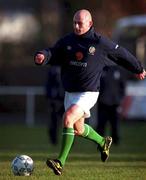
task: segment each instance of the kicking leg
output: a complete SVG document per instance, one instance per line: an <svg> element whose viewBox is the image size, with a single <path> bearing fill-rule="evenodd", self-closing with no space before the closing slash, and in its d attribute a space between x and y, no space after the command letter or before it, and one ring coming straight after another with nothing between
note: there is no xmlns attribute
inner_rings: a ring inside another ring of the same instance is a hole
<svg viewBox="0 0 146 180"><path fill-rule="evenodd" d="M105 137L105 138L99 135L92 127L87 124L84 124L84 131L82 131L79 135L83 137L93 141L99 145L98 147L101 154L101 160L104 162L108 159L109 155L109 150L112 143L112 138L108 136L109 137ZM78 121L77 123L76 121L76 127L77 125Z"/></svg>

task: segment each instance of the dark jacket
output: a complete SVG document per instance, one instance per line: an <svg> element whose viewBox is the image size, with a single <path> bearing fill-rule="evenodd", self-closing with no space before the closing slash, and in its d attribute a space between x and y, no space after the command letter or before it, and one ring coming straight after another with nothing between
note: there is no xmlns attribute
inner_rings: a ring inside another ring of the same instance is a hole
<svg viewBox="0 0 146 180"><path fill-rule="evenodd" d="M88 32L83 35L78 36L73 33L68 34L63 38L58 41L53 48L44 49L44 50L38 52L44 54L46 58L43 64L60 65L61 67L61 76L63 84L65 91L72 92L99 91L100 85L100 79L102 71L105 66L109 66L115 63L120 65L134 73L141 73L143 70L143 68L138 60L129 52L115 43L104 37L96 33L92 27Z"/></svg>

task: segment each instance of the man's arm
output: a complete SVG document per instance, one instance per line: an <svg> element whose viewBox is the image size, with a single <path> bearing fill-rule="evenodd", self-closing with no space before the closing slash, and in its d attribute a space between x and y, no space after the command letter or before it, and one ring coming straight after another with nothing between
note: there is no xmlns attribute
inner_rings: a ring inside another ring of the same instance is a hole
<svg viewBox="0 0 146 180"><path fill-rule="evenodd" d="M140 61L134 56L126 49L113 42L106 38L102 38L102 41L104 45L105 50L107 54L107 56L110 60L119 65L123 67L133 73L136 74L136 77L141 80L145 78L146 74L146 72L143 67Z"/></svg>
<svg viewBox="0 0 146 180"><path fill-rule="evenodd" d="M128 70L134 73L136 77L137 78L141 80L143 80L146 76L146 72L141 63L136 57L132 55L129 51L122 47L118 47L118 48L114 50L111 54L111 58L113 58L115 62L121 66L122 66ZM116 56L115 57L115 58L112 57Z"/></svg>
<svg viewBox="0 0 146 180"><path fill-rule="evenodd" d="M35 64L39 65L48 64L50 60L52 55L50 50L48 49L44 49L46 50L39 51L36 53L34 58Z"/></svg>
<svg viewBox="0 0 146 180"><path fill-rule="evenodd" d="M137 78L141 80L143 80L146 76L146 72L141 63L136 57L132 55L129 51L122 47L120 47L116 50L115 48L115 52L117 64L121 65L122 66L128 70L134 73L136 77Z"/></svg>
<svg viewBox="0 0 146 180"><path fill-rule="evenodd" d="M40 51L39 51L36 53L34 58L35 64L40 65L44 65L48 64L53 65L59 65L59 67L62 63L62 59L64 59L63 48L64 43L63 39L59 39L61 40L58 40L54 46L49 48L44 49Z"/></svg>

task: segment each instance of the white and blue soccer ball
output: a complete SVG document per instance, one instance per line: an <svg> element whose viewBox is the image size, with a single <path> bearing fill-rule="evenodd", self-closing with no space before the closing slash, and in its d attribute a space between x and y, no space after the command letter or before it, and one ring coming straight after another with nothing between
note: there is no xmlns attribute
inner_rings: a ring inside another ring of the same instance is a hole
<svg viewBox="0 0 146 180"><path fill-rule="evenodd" d="M33 172L34 168L34 164L32 158L26 155L18 155L20 156L16 156L13 160L11 164L12 171L14 175L19 176L30 176Z"/></svg>

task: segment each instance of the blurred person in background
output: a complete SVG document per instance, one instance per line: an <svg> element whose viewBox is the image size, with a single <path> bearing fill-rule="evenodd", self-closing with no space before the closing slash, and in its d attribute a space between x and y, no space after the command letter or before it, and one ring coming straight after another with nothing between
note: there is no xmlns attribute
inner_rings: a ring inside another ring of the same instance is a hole
<svg viewBox="0 0 146 180"><path fill-rule="evenodd" d="M118 144L120 139L119 133L120 113L120 105L123 98L125 94L125 85L126 79L123 74L124 74L122 69L118 66L105 67L101 77L100 84L100 92L97 105L98 111L97 109L98 115L97 132L101 134L103 136L105 136L105 132L107 125L111 125L110 126L111 135L113 139L113 143L117 145Z"/></svg>
<svg viewBox="0 0 146 180"><path fill-rule="evenodd" d="M90 117L90 110L96 103L98 98L100 85L100 79L104 66L110 66L114 62L124 67L130 71L136 74L139 79L144 79L146 74L146 73L141 64L133 55L124 48L113 42L107 38L95 32L93 25L92 16L88 10L83 9L78 11L74 14L73 21L73 32L59 39L56 44L52 47L41 50L36 53L34 58L36 65L43 65L47 64L54 65L61 65L61 77L64 89L65 89L65 96L64 100L65 112L63 116L63 133L61 149L59 156L55 159L47 159L46 163L48 167L52 169L56 175L61 175L64 166L67 158L72 147L74 141L75 135L85 138L97 144L101 156L101 160L104 162L108 159L109 155L109 151L112 143L112 137L108 136L104 137L97 133L91 126L86 124L85 121L86 118Z"/></svg>
<svg viewBox="0 0 146 180"><path fill-rule="evenodd" d="M50 116L49 115L47 134L48 132L48 137L53 145L56 145L58 142L58 137L59 127L61 127L62 117L64 110L63 102L64 94L64 90L62 86L61 79L61 75L60 77L61 71L61 70L59 66L53 66L53 67L49 69L46 86L46 95L48 103L48 112Z"/></svg>

